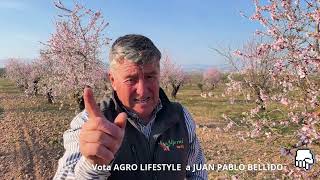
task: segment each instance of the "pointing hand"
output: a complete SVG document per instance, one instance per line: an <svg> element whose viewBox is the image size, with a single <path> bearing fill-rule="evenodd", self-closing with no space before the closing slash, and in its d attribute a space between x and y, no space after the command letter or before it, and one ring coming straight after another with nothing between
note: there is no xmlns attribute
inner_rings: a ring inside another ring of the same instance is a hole
<svg viewBox="0 0 320 180"><path fill-rule="evenodd" d="M125 128L126 124L127 114L123 112L119 114L114 121L114 124L106 119L95 102L91 88L84 88L84 96L85 108L88 114L88 120L82 127L80 131L80 150L81 154L87 158L92 164L96 164L100 165L109 164L114 158L115 153L117 152L121 145L124 136Z"/></svg>

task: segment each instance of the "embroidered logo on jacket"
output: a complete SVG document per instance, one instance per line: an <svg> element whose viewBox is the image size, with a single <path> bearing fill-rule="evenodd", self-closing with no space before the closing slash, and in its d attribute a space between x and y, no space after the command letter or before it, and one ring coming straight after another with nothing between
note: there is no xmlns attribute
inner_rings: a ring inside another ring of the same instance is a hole
<svg viewBox="0 0 320 180"><path fill-rule="evenodd" d="M175 147L178 149L182 149L184 148L183 139L179 140L174 140L170 139L166 142L164 142L160 140L159 144L160 146L163 150L164 151L170 151L170 148Z"/></svg>

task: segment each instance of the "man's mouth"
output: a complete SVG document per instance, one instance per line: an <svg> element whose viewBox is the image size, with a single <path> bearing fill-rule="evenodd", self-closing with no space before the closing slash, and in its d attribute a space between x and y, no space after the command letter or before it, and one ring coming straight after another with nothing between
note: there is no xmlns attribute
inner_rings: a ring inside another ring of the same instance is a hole
<svg viewBox="0 0 320 180"><path fill-rule="evenodd" d="M150 99L150 97L146 97L148 98L142 98L136 99L135 97L134 102L137 103L142 104L146 104Z"/></svg>

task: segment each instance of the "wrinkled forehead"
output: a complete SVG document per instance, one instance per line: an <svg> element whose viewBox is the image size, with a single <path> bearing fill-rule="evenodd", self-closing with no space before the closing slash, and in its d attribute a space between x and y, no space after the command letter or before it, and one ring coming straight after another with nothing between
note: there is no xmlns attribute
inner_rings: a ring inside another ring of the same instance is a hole
<svg viewBox="0 0 320 180"><path fill-rule="evenodd" d="M160 71L160 62L158 61L153 61L146 63L138 63L128 60L124 60L120 62L117 62L114 67L114 73L123 73L127 74L138 73L159 73Z"/></svg>

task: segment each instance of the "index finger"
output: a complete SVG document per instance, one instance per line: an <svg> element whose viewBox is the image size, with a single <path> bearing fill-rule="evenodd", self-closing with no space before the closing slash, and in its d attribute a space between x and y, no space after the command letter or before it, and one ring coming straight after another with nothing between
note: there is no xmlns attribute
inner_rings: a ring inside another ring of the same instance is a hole
<svg viewBox="0 0 320 180"><path fill-rule="evenodd" d="M98 117L103 117L99 107L97 105L93 95L92 89L88 87L85 87L83 96L85 105L85 110L88 112L89 118Z"/></svg>

